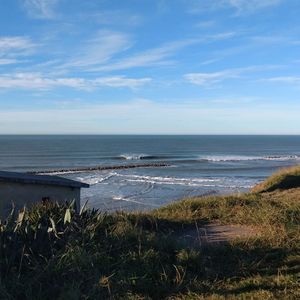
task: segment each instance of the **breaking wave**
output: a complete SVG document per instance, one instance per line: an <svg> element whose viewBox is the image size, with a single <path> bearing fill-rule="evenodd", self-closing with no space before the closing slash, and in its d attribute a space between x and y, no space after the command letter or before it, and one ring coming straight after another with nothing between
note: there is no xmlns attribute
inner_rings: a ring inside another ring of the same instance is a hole
<svg viewBox="0 0 300 300"><path fill-rule="evenodd" d="M96 175L90 175L83 177L77 177L76 180L78 180L82 182L84 182L90 185L90 186L95 185L101 183L103 183L108 180L112 177L118 174L114 172L109 172L111 173L100 175L99 173Z"/></svg>
<svg viewBox="0 0 300 300"><path fill-rule="evenodd" d="M152 160L169 159L173 159L180 158L182 157L177 156L159 155L155 155L141 154L137 154L131 153L133 154L121 154L121 155L117 157L117 159L130 160Z"/></svg>
<svg viewBox="0 0 300 300"><path fill-rule="evenodd" d="M125 160L164 160L168 161L172 160L177 161L194 162L192 161L213 162L224 162L229 161L227 162L250 161L263 161L261 160L270 161L279 161L300 160L300 155L280 155L258 156L232 155L220 155L194 156L184 156L176 155L178 156L170 155L161 155L137 154L132 153L130 154L122 154L115 158Z"/></svg>
<svg viewBox="0 0 300 300"><path fill-rule="evenodd" d="M231 188L239 186L245 188L249 188L253 186L253 181L249 180L245 186L240 186L240 182L236 180L232 180L228 179L226 183L223 178L188 178L168 177L154 176L138 175L118 174L115 176L123 177L127 182L140 183L148 183L160 185L177 185L195 187L216 187ZM244 183L247 181L243 179Z"/></svg>
<svg viewBox="0 0 300 300"><path fill-rule="evenodd" d="M300 156L298 155L280 155L260 156L233 156L229 155L225 156L219 155L221 156L215 155L217 156L203 156L198 158L201 160L215 162L224 162L228 161L228 162L249 161L263 161L261 160L268 161L287 161L300 160Z"/></svg>
<svg viewBox="0 0 300 300"><path fill-rule="evenodd" d="M176 162L192 163L195 162L201 163L210 162L231 162L254 161L291 161L295 162L300 160L300 155L280 155L258 156L250 156L228 155L222 155L200 156L192 158L190 157L176 156L157 156L141 154L132 154L128 155L122 155L118 157L119 159L132 160L155 160L150 162L128 164L114 165L108 165L85 167L72 168L68 169L45 170L29 172L27 172L31 174L46 175L64 175L76 173L91 172L95 171L118 170L123 169L144 168L148 168L171 167L175 165L168 163L173 162L176 164Z"/></svg>

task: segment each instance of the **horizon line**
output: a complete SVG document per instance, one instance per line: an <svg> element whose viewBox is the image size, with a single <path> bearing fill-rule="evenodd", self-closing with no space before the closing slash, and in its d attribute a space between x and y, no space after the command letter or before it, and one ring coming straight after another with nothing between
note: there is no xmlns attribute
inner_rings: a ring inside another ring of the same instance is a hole
<svg viewBox="0 0 300 300"><path fill-rule="evenodd" d="M214 134L208 133L153 133L0 133L0 136L300 136L300 133L285 134L283 133L212 133Z"/></svg>

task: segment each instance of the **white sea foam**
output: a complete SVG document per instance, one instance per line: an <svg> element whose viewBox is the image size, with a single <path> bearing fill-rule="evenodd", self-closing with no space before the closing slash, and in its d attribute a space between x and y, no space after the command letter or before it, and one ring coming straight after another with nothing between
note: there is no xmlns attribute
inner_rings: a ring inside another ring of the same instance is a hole
<svg viewBox="0 0 300 300"><path fill-rule="evenodd" d="M227 162L247 161L255 161L266 160L279 161L300 160L300 156L298 155L284 155L256 156L249 156L229 155L224 156L222 155L215 155L211 156L202 156L198 158L201 160L205 160L215 162L224 162L229 161Z"/></svg>
<svg viewBox="0 0 300 300"><path fill-rule="evenodd" d="M35 173L38 175L48 175L52 176L65 175L74 174L83 173L83 171L79 171L73 170L75 171L71 170L73 171L69 170L66 170L68 171L56 171L44 172L38 173L40 172Z"/></svg>
<svg viewBox="0 0 300 300"><path fill-rule="evenodd" d="M121 196L113 196L113 200L119 201L124 200L122 201L127 201L127 199Z"/></svg>
<svg viewBox="0 0 300 300"><path fill-rule="evenodd" d="M169 182L163 181L165 182L153 181L146 181L142 179L129 179L126 181L131 182L137 182L144 183L146 182L155 184L160 185L177 185L193 187L202 187L221 188L234 188L238 187L243 188L250 188L254 185L243 185L243 186L239 184L232 185L224 184L203 184L188 182Z"/></svg>
<svg viewBox="0 0 300 300"><path fill-rule="evenodd" d="M220 181L220 179L202 178L187 178L169 177L155 176L137 175L125 175L117 174L120 176L129 176L135 178L149 180L153 180L167 182L171 181L174 182L211 182Z"/></svg>
<svg viewBox="0 0 300 300"><path fill-rule="evenodd" d="M157 205L150 203L146 203L139 201L135 200L131 198L132 196L125 197L121 196L113 196L113 200L118 201L123 201L132 203L141 205L148 206L156 207Z"/></svg>
<svg viewBox="0 0 300 300"><path fill-rule="evenodd" d="M110 172L107 174L100 173L94 174L89 174L86 176L82 177L77 177L76 179L82 182L84 182L90 185L94 185L105 182L107 180L116 175L118 174L114 172Z"/></svg>
<svg viewBox="0 0 300 300"><path fill-rule="evenodd" d="M276 156L268 156L263 158L266 160L284 161L295 160L300 160L300 156L298 155L290 155L282 156L278 156L274 155Z"/></svg>
<svg viewBox="0 0 300 300"><path fill-rule="evenodd" d="M241 180L234 178L192 178L163 177L159 176L132 175L124 174L119 174L116 176L122 177L127 182L148 184L159 185L174 185L194 187L210 187L217 188L215 187L226 188L235 188L238 186L242 188L249 188L253 186L253 180L243 180L243 185L241 185Z"/></svg>
<svg viewBox="0 0 300 300"><path fill-rule="evenodd" d="M149 155L145 154L137 154L131 153L133 154L121 154L120 157L121 159L130 160L138 160L149 157Z"/></svg>
<svg viewBox="0 0 300 300"><path fill-rule="evenodd" d="M235 155L216 155L198 156L198 160L210 161L215 162L220 162L233 161L231 162L243 161L268 160L279 161L300 160L300 155L290 154L292 155L280 155L258 156ZM142 153L138 154L132 153L130 154L123 154L119 156L121 159L130 160L156 159L166 159L187 160L191 159L192 161L196 157L190 157L184 156L184 157L153 155Z"/></svg>

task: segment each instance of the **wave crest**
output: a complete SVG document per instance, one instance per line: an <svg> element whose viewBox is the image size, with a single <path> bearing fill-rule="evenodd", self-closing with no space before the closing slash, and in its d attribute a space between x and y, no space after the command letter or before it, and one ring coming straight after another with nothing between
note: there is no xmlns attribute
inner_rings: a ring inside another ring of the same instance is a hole
<svg viewBox="0 0 300 300"><path fill-rule="evenodd" d="M289 155L276 155L258 156L236 155L220 155L194 156L184 156L162 155L153 155L145 154L141 153L141 154L130 153L128 154L122 154L116 158L118 159L129 160L164 160L171 161L169 160L180 161L191 162L195 161L210 162L227 162L250 161L263 161L261 160L270 161L287 161L300 160L300 155L293 154Z"/></svg>
<svg viewBox="0 0 300 300"><path fill-rule="evenodd" d="M150 159L154 159L155 157L151 155L143 154L122 154L117 158L121 159L130 160L135 160Z"/></svg>
<svg viewBox="0 0 300 300"><path fill-rule="evenodd" d="M300 160L300 156L298 155L280 155L260 156L242 156L236 155L238 156L230 155L225 156L219 155L221 156L215 155L217 156L203 156L199 158L201 160L215 162L228 162L249 161L259 161L264 160L269 161L267 160L276 161L283 161L296 160Z"/></svg>

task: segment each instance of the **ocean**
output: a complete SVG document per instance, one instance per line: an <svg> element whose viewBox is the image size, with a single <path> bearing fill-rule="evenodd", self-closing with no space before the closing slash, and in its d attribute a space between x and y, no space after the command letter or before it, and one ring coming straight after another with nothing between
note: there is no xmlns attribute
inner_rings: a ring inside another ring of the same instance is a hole
<svg viewBox="0 0 300 300"><path fill-rule="evenodd" d="M111 135L77 136L73 135L41 136L8 136L0 136L0 170L27 172L45 172L84 182L90 184L90 188L82 190L82 204L87 201L89 207L100 209L104 211L123 210L145 210L154 209L185 197L204 195L245 192L279 168L293 165L300 162L300 136L165 136ZM104 170L88 170L86 169L98 167L110 167ZM138 168L121 168L119 167L138 164ZM78 168L86 170L79 172L66 171ZM140 166L142 163L148 167Z"/></svg>

